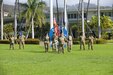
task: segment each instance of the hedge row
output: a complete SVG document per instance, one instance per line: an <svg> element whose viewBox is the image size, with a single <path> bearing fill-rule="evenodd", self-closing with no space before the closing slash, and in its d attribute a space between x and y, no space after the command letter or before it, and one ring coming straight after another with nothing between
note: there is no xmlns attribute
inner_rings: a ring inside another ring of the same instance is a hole
<svg viewBox="0 0 113 75"><path fill-rule="evenodd" d="M40 40L36 39L28 39L24 41L26 42L24 43L29 44L39 44ZM107 43L107 40L103 39L98 39L94 40L94 43L97 44L103 44ZM9 40L0 40L0 44L9 44ZM80 43L79 39L73 39L73 44L79 44ZM86 45L88 43L87 39L86 41Z"/></svg>
<svg viewBox="0 0 113 75"><path fill-rule="evenodd" d="M25 42L25 44L39 44L40 40L38 39L26 39ZM9 40L0 40L0 44L9 44L10 43ZM18 40L17 41L18 43Z"/></svg>
<svg viewBox="0 0 113 75"><path fill-rule="evenodd" d="M106 44L107 42L107 40L103 39L95 39L94 42L94 44ZM80 44L80 43L79 39L73 39L73 44ZM87 44L88 42L87 38L85 43Z"/></svg>

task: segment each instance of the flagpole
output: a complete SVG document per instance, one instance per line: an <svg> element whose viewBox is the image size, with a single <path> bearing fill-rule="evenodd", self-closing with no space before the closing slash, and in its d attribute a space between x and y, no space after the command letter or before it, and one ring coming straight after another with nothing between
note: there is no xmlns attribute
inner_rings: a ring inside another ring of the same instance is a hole
<svg viewBox="0 0 113 75"><path fill-rule="evenodd" d="M17 36L17 10L16 12L17 4L17 0L15 0L15 4L14 13L14 36L15 40Z"/></svg>
<svg viewBox="0 0 113 75"><path fill-rule="evenodd" d="M84 0L82 0L82 35L85 36L84 24Z"/></svg>
<svg viewBox="0 0 113 75"><path fill-rule="evenodd" d="M54 28L53 27L53 0L50 0L50 29Z"/></svg>
<svg viewBox="0 0 113 75"><path fill-rule="evenodd" d="M67 10L66 6L67 0L64 0L64 20L65 24L65 28L68 32L68 28L67 19Z"/></svg>
<svg viewBox="0 0 113 75"><path fill-rule="evenodd" d="M100 0L97 0L98 12L98 38L101 38L101 33L100 20Z"/></svg>
<svg viewBox="0 0 113 75"><path fill-rule="evenodd" d="M3 40L3 0L0 2L2 2L1 7L1 40Z"/></svg>

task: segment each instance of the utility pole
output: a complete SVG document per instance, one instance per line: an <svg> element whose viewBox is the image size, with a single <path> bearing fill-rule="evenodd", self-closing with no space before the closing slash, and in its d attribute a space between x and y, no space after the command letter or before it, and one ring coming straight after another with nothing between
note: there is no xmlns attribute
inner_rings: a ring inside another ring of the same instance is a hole
<svg viewBox="0 0 113 75"><path fill-rule="evenodd" d="M50 29L54 28L53 27L53 0L50 0Z"/></svg>
<svg viewBox="0 0 113 75"><path fill-rule="evenodd" d="M84 0L82 0L82 6L81 4L82 8L82 36L86 37L85 36L84 24Z"/></svg>
<svg viewBox="0 0 113 75"><path fill-rule="evenodd" d="M98 12L98 38L101 38L101 32L100 19L100 0L97 0L97 4Z"/></svg>
<svg viewBox="0 0 113 75"><path fill-rule="evenodd" d="M1 40L3 40L3 0L1 2Z"/></svg>

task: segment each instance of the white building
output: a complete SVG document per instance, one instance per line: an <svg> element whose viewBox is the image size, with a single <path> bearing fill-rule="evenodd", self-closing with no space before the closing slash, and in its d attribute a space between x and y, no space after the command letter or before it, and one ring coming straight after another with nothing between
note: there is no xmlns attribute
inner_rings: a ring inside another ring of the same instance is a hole
<svg viewBox="0 0 113 75"><path fill-rule="evenodd" d="M77 23L78 17L78 9L77 9L74 7L68 7L67 10L67 14L69 23ZM106 15L104 16L109 16L113 21L113 8L111 7L101 7L100 10L100 15L102 16ZM88 17L86 11L87 11L86 7L85 10L84 17L86 18L87 15L87 19L90 20L92 17L93 16L97 15L97 8L89 8L88 11ZM63 10L65 10L63 8L59 8L59 18L61 18L63 14ZM57 16L57 12L55 7L54 9L54 14L55 18ZM49 15L49 11L48 9L47 17L47 19L48 17L47 22L49 22L49 17L50 19ZM80 21L81 17L79 14L79 19ZM79 13L81 12L80 10Z"/></svg>

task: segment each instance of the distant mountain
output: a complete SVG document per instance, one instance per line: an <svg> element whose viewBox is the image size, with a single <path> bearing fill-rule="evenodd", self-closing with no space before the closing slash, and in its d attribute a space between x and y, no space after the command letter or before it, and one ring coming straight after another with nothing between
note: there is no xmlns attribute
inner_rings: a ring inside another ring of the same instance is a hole
<svg viewBox="0 0 113 75"><path fill-rule="evenodd" d="M90 3L89 5L89 9L93 9L97 8L97 5L95 4ZM81 7L81 3L79 6L79 4L75 4L77 5L68 6L68 8L76 8L74 9L78 8L78 5L80 9ZM88 4L89 3L84 2L84 8L86 9ZM102 8L110 8L110 6L99 6Z"/></svg>

